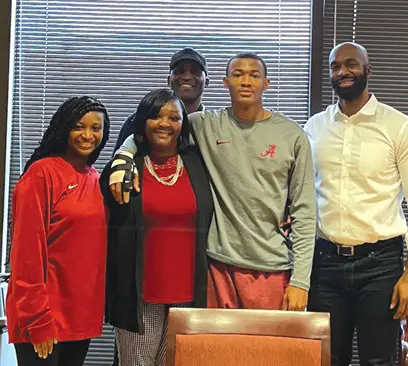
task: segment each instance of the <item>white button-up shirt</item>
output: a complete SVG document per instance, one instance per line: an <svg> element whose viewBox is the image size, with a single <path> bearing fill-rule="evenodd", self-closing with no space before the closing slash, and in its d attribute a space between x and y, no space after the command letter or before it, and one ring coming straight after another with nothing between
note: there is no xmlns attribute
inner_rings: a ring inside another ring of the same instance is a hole
<svg viewBox="0 0 408 366"><path fill-rule="evenodd" d="M401 205L404 195L408 193L408 116L383 103L378 102L373 94L370 99L358 113L350 117L343 114L337 104L329 106L326 110L313 116L304 127L310 139L314 162L317 199L317 232L318 236L339 244L353 245L387 239L406 233L406 222Z"/></svg>

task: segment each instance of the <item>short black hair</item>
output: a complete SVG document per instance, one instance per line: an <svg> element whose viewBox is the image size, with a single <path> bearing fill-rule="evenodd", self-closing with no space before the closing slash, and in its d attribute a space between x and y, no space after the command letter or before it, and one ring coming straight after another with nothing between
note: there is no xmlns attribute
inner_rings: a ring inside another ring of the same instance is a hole
<svg viewBox="0 0 408 366"><path fill-rule="evenodd" d="M267 74L267 67L265 62L260 56L255 53L251 52L242 52L244 53L239 53L236 55L230 58L228 62L227 61L226 72L226 76L228 76L229 68L232 61L236 59L248 58L257 60L261 62L263 66L265 75L266 78Z"/></svg>
<svg viewBox="0 0 408 366"><path fill-rule="evenodd" d="M52 117L48 127L44 133L39 145L36 149L26 164L23 173L23 175L34 162L48 156L55 155L61 155L67 151L69 134L79 120L90 111L100 112L104 113L103 136L101 143L90 155L86 164L91 165L96 161L109 138L110 122L109 116L106 108L101 102L94 98L87 96L71 97L63 103L60 106Z"/></svg>
<svg viewBox="0 0 408 366"><path fill-rule="evenodd" d="M188 115L182 100L176 96L173 90L165 88L167 89L159 89L149 92L141 101L137 109L133 123L135 127L134 138L138 151L137 155L146 155L150 150L150 144L146 137L145 131L146 127L146 123L148 119L154 119L159 116L161 108L170 101L177 101L180 103L182 110L182 125L177 145L179 153L183 152L189 145L189 141L190 129L188 119Z"/></svg>

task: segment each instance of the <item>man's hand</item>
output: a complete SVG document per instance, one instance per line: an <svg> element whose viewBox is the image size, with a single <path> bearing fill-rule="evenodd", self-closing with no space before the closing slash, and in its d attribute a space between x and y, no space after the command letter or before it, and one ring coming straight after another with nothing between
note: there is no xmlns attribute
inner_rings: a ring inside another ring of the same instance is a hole
<svg viewBox="0 0 408 366"><path fill-rule="evenodd" d="M130 198L130 192L133 188L136 192L140 192L139 180L139 176L133 158L127 155L122 154L118 154L113 162L111 167L112 171L109 178L109 184L110 190L116 201L121 204L129 202Z"/></svg>
<svg viewBox="0 0 408 366"><path fill-rule="evenodd" d="M290 235L292 230L291 229L291 217L289 214L285 222L281 222L280 224L280 228L285 237L289 238L289 234Z"/></svg>
<svg viewBox="0 0 408 366"><path fill-rule="evenodd" d="M308 291L289 285L286 289L283 300L282 310L297 311L304 311L307 305Z"/></svg>
<svg viewBox="0 0 408 366"><path fill-rule="evenodd" d="M408 316L408 273L405 272L394 287L390 309L394 309L399 302L399 305L396 314L394 315L394 319L406 319Z"/></svg>
<svg viewBox="0 0 408 366"><path fill-rule="evenodd" d="M130 199L130 192L124 192L122 196L122 183L118 182L120 183L114 183L110 185L110 190L116 201L121 204L126 203L128 203ZM139 175L135 175L134 179L133 180L133 188L134 188L136 192L140 192L139 181Z"/></svg>
<svg viewBox="0 0 408 366"><path fill-rule="evenodd" d="M50 339L42 343L38 344L33 344L34 349L40 359L41 358L46 359L53 351L53 345L58 343L56 338L52 338L54 339Z"/></svg>

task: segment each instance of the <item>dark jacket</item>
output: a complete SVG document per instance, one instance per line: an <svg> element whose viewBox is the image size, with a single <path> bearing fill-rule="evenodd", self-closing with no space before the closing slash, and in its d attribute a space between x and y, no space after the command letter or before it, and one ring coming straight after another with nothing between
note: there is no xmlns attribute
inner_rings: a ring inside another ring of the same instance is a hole
<svg viewBox="0 0 408 366"><path fill-rule="evenodd" d="M108 238L106 292L106 306L105 313L106 321L112 325L126 330L143 334L144 328L142 317L143 297L144 249L144 239L145 229L143 221L142 198L143 185L139 194L132 190L129 204L118 204L114 199L109 189L110 162L102 173L100 180L101 188L106 203L110 210L110 218ZM207 258L206 253L209 228L213 214L213 204L208 175L204 167L201 156L192 147L181 154L185 170L189 177L197 202L197 217L196 240L194 297L193 306L202 308L207 306ZM144 160L142 156L135 156L135 161L140 177L141 184L144 168Z"/></svg>

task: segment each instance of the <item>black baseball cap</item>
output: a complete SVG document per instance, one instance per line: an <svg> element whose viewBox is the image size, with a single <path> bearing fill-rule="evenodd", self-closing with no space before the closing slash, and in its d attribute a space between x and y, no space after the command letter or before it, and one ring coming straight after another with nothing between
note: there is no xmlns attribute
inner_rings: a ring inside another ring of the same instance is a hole
<svg viewBox="0 0 408 366"><path fill-rule="evenodd" d="M208 72L208 69L207 62L204 56L198 51L190 47L186 47L174 53L171 59L170 64L170 70L172 70L179 61L186 60L192 60L197 62L205 73L207 76Z"/></svg>

